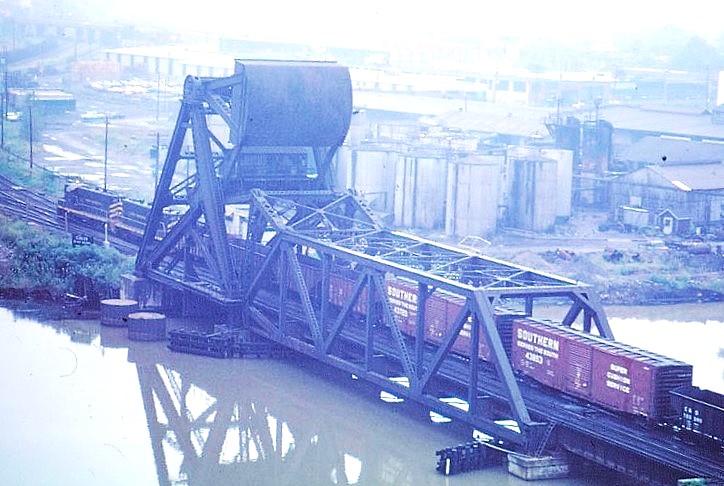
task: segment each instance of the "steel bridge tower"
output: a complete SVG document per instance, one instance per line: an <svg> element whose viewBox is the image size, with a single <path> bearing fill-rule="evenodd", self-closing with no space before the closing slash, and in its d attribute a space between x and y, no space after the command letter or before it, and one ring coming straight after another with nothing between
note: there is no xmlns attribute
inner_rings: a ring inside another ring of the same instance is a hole
<svg viewBox="0 0 724 486"><path fill-rule="evenodd" d="M539 302L555 298L563 311L562 324L576 324L611 339L611 330L596 295L584 284L385 228L363 201L352 192L335 192L330 181L335 152L345 139L352 115L352 92L348 69L335 63L238 60L234 75L226 78L186 78L180 111L136 262L136 277L160 289L165 307L202 308L210 319L219 318L210 309L221 309L224 317L276 342L361 377L397 395L407 397L466 422L529 453L541 454L556 426L530 415L511 367L496 321L507 315L533 315ZM434 345L426 341L426 320L435 296L452 296L460 302L447 331ZM487 361L466 358L453 350L461 334L469 340L469 356L478 356L482 345L490 349ZM416 331L406 333L399 323L400 311L416 316ZM182 215L173 227L163 227L163 215L170 210ZM389 288L389 281L402 282L411 294L402 298ZM443 391L465 397L463 406L443 401ZM230 231L230 220L241 215L241 232Z"/></svg>

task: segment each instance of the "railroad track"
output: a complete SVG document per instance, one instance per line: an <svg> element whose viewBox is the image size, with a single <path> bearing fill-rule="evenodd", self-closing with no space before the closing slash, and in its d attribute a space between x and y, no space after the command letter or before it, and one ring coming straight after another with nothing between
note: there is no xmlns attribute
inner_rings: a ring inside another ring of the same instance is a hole
<svg viewBox="0 0 724 486"><path fill-rule="evenodd" d="M28 222L47 229L55 231L61 231L64 229L56 215L56 201L44 194L20 186L4 176L0 176L0 212L10 217Z"/></svg>
<svg viewBox="0 0 724 486"><path fill-rule="evenodd" d="M91 236L96 243L102 243L105 239L105 233L76 222L65 222L57 214L57 200L45 194L18 185L6 177L0 175L0 213L17 220L21 220L53 232L71 234L80 234ZM133 255L137 252L137 245L112 235L108 235L109 244L124 254Z"/></svg>

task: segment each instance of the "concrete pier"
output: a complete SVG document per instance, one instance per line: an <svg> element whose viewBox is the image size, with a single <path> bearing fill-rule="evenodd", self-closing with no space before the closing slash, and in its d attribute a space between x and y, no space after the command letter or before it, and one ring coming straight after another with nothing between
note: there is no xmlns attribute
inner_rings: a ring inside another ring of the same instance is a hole
<svg viewBox="0 0 724 486"><path fill-rule="evenodd" d="M569 461L567 457L562 455L545 456L541 457L524 456L515 454L508 454L508 472L517 477L527 480L536 480L562 478L568 477L569 472Z"/></svg>

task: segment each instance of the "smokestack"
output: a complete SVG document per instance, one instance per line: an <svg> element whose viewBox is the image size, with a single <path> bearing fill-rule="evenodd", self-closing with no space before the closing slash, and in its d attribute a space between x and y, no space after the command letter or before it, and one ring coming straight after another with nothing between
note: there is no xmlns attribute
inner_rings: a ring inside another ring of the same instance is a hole
<svg viewBox="0 0 724 486"><path fill-rule="evenodd" d="M717 93L716 104L716 108L724 104L724 71L720 71L719 73Z"/></svg>

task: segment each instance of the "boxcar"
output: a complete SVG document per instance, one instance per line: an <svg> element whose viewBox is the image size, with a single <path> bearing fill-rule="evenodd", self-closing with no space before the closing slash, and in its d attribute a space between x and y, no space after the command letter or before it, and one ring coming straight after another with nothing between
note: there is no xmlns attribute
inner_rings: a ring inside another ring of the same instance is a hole
<svg viewBox="0 0 724 486"><path fill-rule="evenodd" d="M709 390L706 390L691 386L685 386L672 391L672 404L677 414L677 425L686 436L700 442L712 442L720 447L724 447L724 396Z"/></svg>
<svg viewBox="0 0 724 486"><path fill-rule="evenodd" d="M425 312L424 331L425 341L439 345L456 320L465 303L462 297L444 291L438 290L428 296L425 302ZM419 292L415 283L397 278L390 278L385 281L387 296L393 315L402 333L416 338L417 320L419 309ZM329 302L336 306L343 307L353 290L355 282L352 274L345 275L343 271L330 275ZM469 357L470 351L471 328L472 318L468 317L452 347L452 352ZM513 317L520 317L520 313L504 309L496 309L495 316L496 325L502 336L510 336L510 327ZM363 288L352 310L359 315L367 315L367 289ZM478 357L489 362L491 355L490 347L481 331L478 352Z"/></svg>
<svg viewBox="0 0 724 486"><path fill-rule="evenodd" d="M613 410L646 417L650 420L658 422L668 421L676 416L670 400L670 393L673 389L692 384L692 366L682 362L617 342L582 333L560 325L547 324L531 319L516 319L513 324L513 336L511 346L511 360L514 369L546 385L566 393L581 397Z"/></svg>

